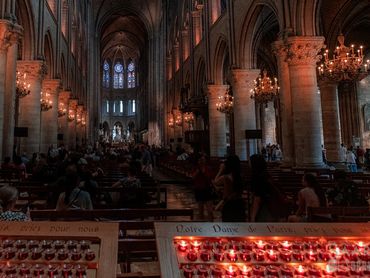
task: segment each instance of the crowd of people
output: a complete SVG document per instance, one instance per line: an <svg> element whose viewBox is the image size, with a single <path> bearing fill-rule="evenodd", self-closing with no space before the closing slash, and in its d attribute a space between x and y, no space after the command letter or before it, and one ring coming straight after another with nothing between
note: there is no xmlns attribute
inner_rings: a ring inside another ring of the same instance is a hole
<svg viewBox="0 0 370 278"><path fill-rule="evenodd" d="M280 156L278 145L267 146L265 153L252 155L249 162L250 174L250 180L246 184L242 170L241 163L237 155L229 155L225 159L211 162L205 153L197 153L178 148L175 153L165 148L150 147L143 145L128 145L118 148L105 147L100 149L95 149L91 146L69 153L62 145L57 149L50 149L47 154L34 154L30 159L25 155L13 157L13 161L7 156L1 165L2 175L8 175L12 172L17 174L20 181L37 181L48 184L55 189L47 196L49 209L64 210L93 209L97 201L102 202L102 198L97 198L97 190L99 186L98 179L106 174L100 164L109 161L113 161L117 168L123 169L121 178L111 184L112 188L124 188L125 194L113 192L104 196L103 202L107 204L116 204L121 207L134 207L138 205L141 185L139 174L152 175L153 168L159 158L169 159L172 154L174 159L185 152L189 154L186 159L193 165L191 176L194 196L198 206L199 220L213 221L215 217L215 211L220 211L223 222L242 222L247 220L244 192L253 196L250 209L249 220L253 222L267 222L282 221L299 222L307 220L307 207L324 207L329 205L344 206L358 206L367 205L366 201L358 191L355 183L346 178L346 172L338 171L335 175L335 186L326 191L321 187L315 175L307 173L302 177L302 188L298 193L296 200L288 200L285 195L273 180L268 171L268 161L276 161ZM3 185L0 189L0 220L14 220L19 221L30 220L28 208L23 211L16 211L15 206L18 195L17 188ZM321 215L325 218L330 216Z"/></svg>

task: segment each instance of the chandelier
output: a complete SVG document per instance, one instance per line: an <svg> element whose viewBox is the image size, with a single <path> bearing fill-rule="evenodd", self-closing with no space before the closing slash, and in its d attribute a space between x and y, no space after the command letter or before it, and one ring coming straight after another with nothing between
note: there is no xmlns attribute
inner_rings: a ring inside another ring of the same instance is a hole
<svg viewBox="0 0 370 278"><path fill-rule="evenodd" d="M30 94L30 88L31 84L26 80L27 75L26 73L22 74L21 72L17 71L16 74L16 93L17 97L22 98Z"/></svg>
<svg viewBox="0 0 370 278"><path fill-rule="evenodd" d="M77 113L76 122L78 126L81 122L82 121L81 116L82 115L78 114Z"/></svg>
<svg viewBox="0 0 370 278"><path fill-rule="evenodd" d="M170 128L174 128L174 123L173 116L170 116L168 120L168 125Z"/></svg>
<svg viewBox="0 0 370 278"><path fill-rule="evenodd" d="M216 109L220 112L228 114L231 114L233 111L233 99L231 87L230 85L229 87L225 92L224 96L220 96L218 97L218 101L216 104Z"/></svg>
<svg viewBox="0 0 370 278"><path fill-rule="evenodd" d="M82 126L86 126L86 121L85 117L82 117L81 124Z"/></svg>
<svg viewBox="0 0 370 278"><path fill-rule="evenodd" d="M45 95L42 91L41 94L41 100L40 98L41 111L46 111L50 110L53 106L52 104L52 100L48 99L50 98L50 94L49 93L45 93Z"/></svg>
<svg viewBox="0 0 370 278"><path fill-rule="evenodd" d="M71 122L75 120L75 113L73 109L69 109L68 117L68 121Z"/></svg>
<svg viewBox="0 0 370 278"><path fill-rule="evenodd" d="M60 102L62 103L59 103L58 112L58 117L62 117L66 115L67 109L65 107L64 103Z"/></svg>
<svg viewBox="0 0 370 278"><path fill-rule="evenodd" d="M184 115L184 122L188 123L190 125L194 120L194 116L192 112L186 112Z"/></svg>
<svg viewBox="0 0 370 278"><path fill-rule="evenodd" d="M182 115L181 114L177 114L175 121L175 123L177 126L181 126L182 124Z"/></svg>
<svg viewBox="0 0 370 278"><path fill-rule="evenodd" d="M266 104L270 101L274 100L278 94L280 87L278 86L278 82L276 77L273 78L273 80L267 75L267 71L263 69L263 76L260 75L256 80L254 80L255 85L253 89L251 89L251 98L255 100L255 102L260 103Z"/></svg>
<svg viewBox="0 0 370 278"><path fill-rule="evenodd" d="M352 44L351 47L347 47L344 43L345 38L342 34L337 37L339 44L336 48L331 59L329 56L329 50L325 50L324 55L324 60L322 64L318 67L319 76L322 78L326 78L335 81L356 80L358 81L362 79L367 76L370 64L370 62L368 59L364 64L363 46L361 46L357 49L355 49L355 45Z"/></svg>

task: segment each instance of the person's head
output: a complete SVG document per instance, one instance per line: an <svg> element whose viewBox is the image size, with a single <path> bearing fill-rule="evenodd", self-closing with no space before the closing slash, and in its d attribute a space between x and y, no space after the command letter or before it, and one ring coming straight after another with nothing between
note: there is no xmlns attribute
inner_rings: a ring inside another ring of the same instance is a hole
<svg viewBox="0 0 370 278"><path fill-rule="evenodd" d="M313 189L317 196L321 207L325 207L327 204L325 193L316 178L312 173L306 173L303 177L302 182L304 186L304 187L308 187Z"/></svg>
<svg viewBox="0 0 370 278"><path fill-rule="evenodd" d="M250 157L251 168L253 173L259 173L267 171L267 164L263 156L258 154L255 154Z"/></svg>
<svg viewBox="0 0 370 278"><path fill-rule="evenodd" d="M0 211L5 212L3 211L7 211L13 209L15 205L18 198L18 191L15 187L9 186L4 186L0 188Z"/></svg>
<svg viewBox="0 0 370 278"><path fill-rule="evenodd" d="M198 159L198 165L202 165L202 166L207 164L208 159L206 155L202 154Z"/></svg>

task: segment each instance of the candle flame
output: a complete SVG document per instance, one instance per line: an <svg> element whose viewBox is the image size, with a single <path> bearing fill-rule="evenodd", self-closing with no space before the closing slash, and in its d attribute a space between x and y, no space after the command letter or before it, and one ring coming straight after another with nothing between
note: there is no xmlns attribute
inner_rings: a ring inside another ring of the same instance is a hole
<svg viewBox="0 0 370 278"><path fill-rule="evenodd" d="M302 265L299 265L298 267L298 271L299 273L303 273L304 271L304 269Z"/></svg>

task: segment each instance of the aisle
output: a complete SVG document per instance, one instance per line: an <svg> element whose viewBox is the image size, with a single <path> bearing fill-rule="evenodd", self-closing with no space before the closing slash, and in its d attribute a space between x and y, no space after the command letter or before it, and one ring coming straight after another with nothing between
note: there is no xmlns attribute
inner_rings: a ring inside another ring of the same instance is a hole
<svg viewBox="0 0 370 278"><path fill-rule="evenodd" d="M185 183L185 179L180 179L176 177L170 173L166 173L157 168L153 170L153 177L158 180L176 180L180 182L177 184L173 183L167 185L167 207L171 209L179 209L190 208L194 210L194 220L199 220L198 218L199 212L197 203L196 203L192 189L192 183ZM220 213L215 211L215 221L220 221Z"/></svg>

